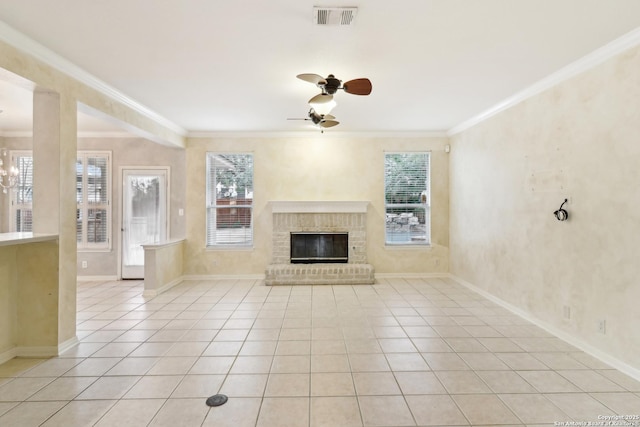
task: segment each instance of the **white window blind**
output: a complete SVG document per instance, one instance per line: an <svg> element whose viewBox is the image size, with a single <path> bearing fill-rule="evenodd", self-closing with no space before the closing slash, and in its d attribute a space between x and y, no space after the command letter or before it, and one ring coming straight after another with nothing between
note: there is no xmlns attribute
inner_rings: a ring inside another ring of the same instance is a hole
<svg viewBox="0 0 640 427"><path fill-rule="evenodd" d="M76 164L77 218L77 226L76 230L78 249L110 249L110 230L111 216L110 201L111 191L110 187L111 177L111 169L110 152L95 152L87 151L78 153Z"/></svg>
<svg viewBox="0 0 640 427"><path fill-rule="evenodd" d="M11 231L20 232L32 232L33 228L32 217L33 185L33 157L31 151L12 151L10 154L12 164L18 168L19 172L19 183L15 190L11 192L11 210L10 214L11 222Z"/></svg>
<svg viewBox="0 0 640 427"><path fill-rule="evenodd" d="M253 242L253 223L252 219L253 209L253 154L231 154L207 153L206 160L206 217L206 246L250 246Z"/></svg>
<svg viewBox="0 0 640 427"><path fill-rule="evenodd" d="M430 245L430 175L429 171L430 157L429 152L417 152L413 153L385 153L385 210L386 232L385 240L387 245L405 245L409 244L422 245Z"/></svg>

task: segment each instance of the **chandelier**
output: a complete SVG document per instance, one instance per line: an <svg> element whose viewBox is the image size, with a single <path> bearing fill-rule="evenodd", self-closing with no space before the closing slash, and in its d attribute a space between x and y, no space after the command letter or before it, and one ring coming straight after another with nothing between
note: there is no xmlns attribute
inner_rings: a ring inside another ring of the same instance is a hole
<svg viewBox="0 0 640 427"><path fill-rule="evenodd" d="M19 172L18 168L12 165L6 148L0 148L0 187L2 188L2 192L6 194L9 189L14 188L18 185L19 181Z"/></svg>

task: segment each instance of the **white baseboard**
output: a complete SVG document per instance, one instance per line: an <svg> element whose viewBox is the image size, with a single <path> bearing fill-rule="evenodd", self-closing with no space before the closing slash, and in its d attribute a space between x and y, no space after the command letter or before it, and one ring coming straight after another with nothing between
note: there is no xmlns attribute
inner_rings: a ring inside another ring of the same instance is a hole
<svg viewBox="0 0 640 427"><path fill-rule="evenodd" d="M57 352L57 356L72 348L76 346L79 342L79 341L76 335L74 337L62 343L58 344Z"/></svg>
<svg viewBox="0 0 640 427"><path fill-rule="evenodd" d="M184 277L179 277L164 285L157 289L144 289L142 296L146 298L152 298L170 289L185 280Z"/></svg>
<svg viewBox="0 0 640 427"><path fill-rule="evenodd" d="M189 275L183 276L182 280L231 280L235 279L240 280L265 280L266 276L263 274L247 274L243 275ZM450 277L448 273L374 273L375 279L384 279L407 278L446 278Z"/></svg>
<svg viewBox="0 0 640 427"><path fill-rule="evenodd" d="M415 279L424 278L445 278L449 277L448 273L374 273L375 279L386 279L417 278Z"/></svg>
<svg viewBox="0 0 640 427"><path fill-rule="evenodd" d="M116 281L120 279L115 275L105 275L103 276L77 276L77 281Z"/></svg>
<svg viewBox="0 0 640 427"><path fill-rule="evenodd" d="M184 280L231 280L235 279L240 280L263 280L266 278L265 274L246 274L242 275L189 275L183 276Z"/></svg>
<svg viewBox="0 0 640 427"><path fill-rule="evenodd" d="M31 358L46 358L55 357L79 343L77 337L72 338L56 346L37 346L15 347L1 353L0 354L0 365L16 357Z"/></svg>
<svg viewBox="0 0 640 427"><path fill-rule="evenodd" d="M465 280L449 273L448 277L473 291L541 328L553 335L561 339L610 366L635 379L640 381L640 369L634 367L597 348L558 328L505 301L495 296Z"/></svg>
<svg viewBox="0 0 640 427"><path fill-rule="evenodd" d="M4 352L0 354L0 364L4 363L16 357L31 358L47 358L54 357L58 355L58 346L28 346L26 347L15 347Z"/></svg>
<svg viewBox="0 0 640 427"><path fill-rule="evenodd" d="M0 353L0 365L16 357L17 356L16 349L15 347Z"/></svg>
<svg viewBox="0 0 640 427"><path fill-rule="evenodd" d="M25 347L16 347L16 357L31 358L45 358L56 357L58 354L58 346L29 346Z"/></svg>

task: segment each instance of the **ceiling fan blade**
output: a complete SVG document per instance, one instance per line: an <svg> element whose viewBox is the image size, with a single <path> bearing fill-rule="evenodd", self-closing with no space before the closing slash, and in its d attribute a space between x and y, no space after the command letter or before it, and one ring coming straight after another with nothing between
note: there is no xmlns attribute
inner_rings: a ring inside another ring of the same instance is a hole
<svg viewBox="0 0 640 427"><path fill-rule="evenodd" d="M325 128L329 128L335 126L339 124L339 122L335 120L324 120L319 123L319 126Z"/></svg>
<svg viewBox="0 0 640 427"><path fill-rule="evenodd" d="M372 90L372 84L370 80L366 78L361 78L348 81L343 84L343 89L348 93L358 95L369 95Z"/></svg>
<svg viewBox="0 0 640 427"><path fill-rule="evenodd" d="M317 74L305 73L306 74L301 74L297 75L297 78L316 85L320 82L324 80L325 80L325 78Z"/></svg>
<svg viewBox="0 0 640 427"><path fill-rule="evenodd" d="M336 117L330 114L325 114L323 117L324 120L335 120L336 118Z"/></svg>
<svg viewBox="0 0 640 427"><path fill-rule="evenodd" d="M306 121L311 119L305 118L288 118L285 120L299 120Z"/></svg>
<svg viewBox="0 0 640 427"><path fill-rule="evenodd" d="M315 104L322 104L330 102L333 100L333 95L331 95L322 93L315 96L308 101L308 103L312 105Z"/></svg>

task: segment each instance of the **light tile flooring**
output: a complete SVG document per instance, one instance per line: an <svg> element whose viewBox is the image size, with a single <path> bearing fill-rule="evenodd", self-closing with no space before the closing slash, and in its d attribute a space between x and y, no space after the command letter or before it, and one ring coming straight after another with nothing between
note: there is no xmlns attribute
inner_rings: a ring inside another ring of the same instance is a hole
<svg viewBox="0 0 640 427"><path fill-rule="evenodd" d="M449 279L389 279L372 286L265 287L261 281L242 280L188 281L153 299L142 298L142 282L80 282L78 294L78 334L81 344L57 358L46 360L14 359L0 366L0 426L262 426L349 426L548 425L557 422L598 420L599 415L640 414L640 384ZM209 408L204 400L217 392L230 396L224 406Z"/></svg>

